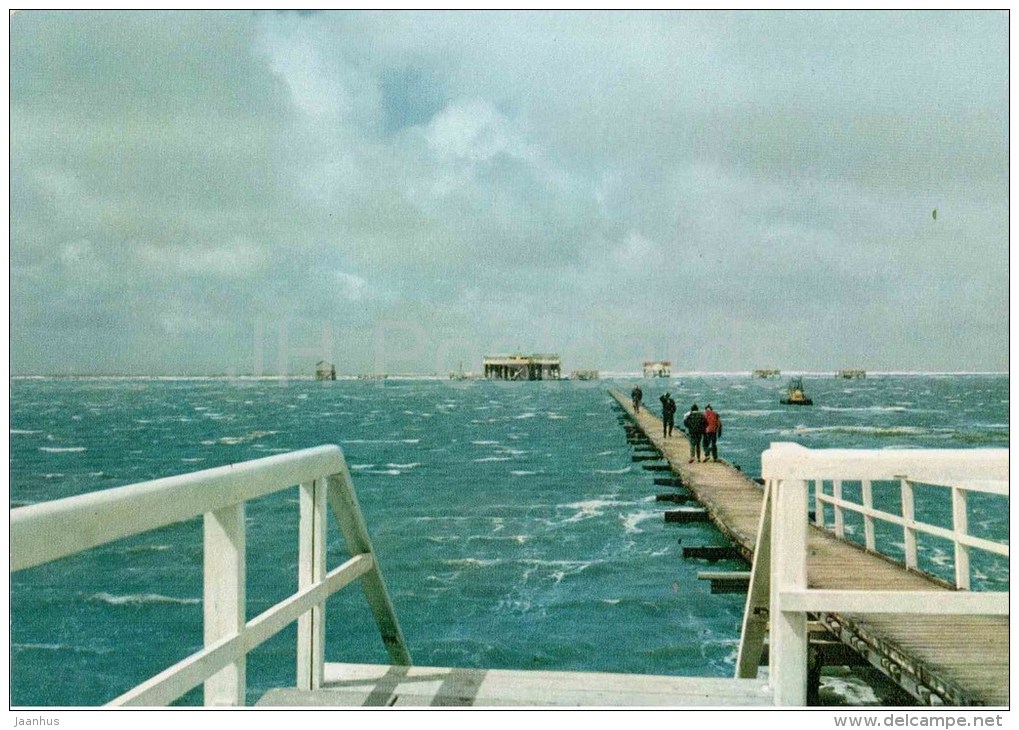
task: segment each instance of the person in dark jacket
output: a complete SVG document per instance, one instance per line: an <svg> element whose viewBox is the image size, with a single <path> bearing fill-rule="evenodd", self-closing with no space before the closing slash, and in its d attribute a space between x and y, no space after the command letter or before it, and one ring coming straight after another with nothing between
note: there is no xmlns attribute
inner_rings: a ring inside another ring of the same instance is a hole
<svg viewBox="0 0 1019 730"><path fill-rule="evenodd" d="M632 401L634 409L635 414L639 413L643 395L642 390L639 386L635 386L631 392Z"/></svg>
<svg viewBox="0 0 1019 730"><path fill-rule="evenodd" d="M689 463L693 463L696 460L701 462L701 444L706 426L706 420L704 414L699 411L696 403L694 403L689 412L684 416L683 425L685 426L690 445L690 456Z"/></svg>
<svg viewBox="0 0 1019 730"><path fill-rule="evenodd" d="M676 409L676 404L670 393L667 392L659 398L662 404L663 437L666 438L670 437L674 426L674 420Z"/></svg>
<svg viewBox="0 0 1019 730"><path fill-rule="evenodd" d="M703 439L704 460L707 462L709 455L713 461L717 462L717 439L721 437L722 433L722 426L721 419L709 403L705 408L704 415L706 423Z"/></svg>

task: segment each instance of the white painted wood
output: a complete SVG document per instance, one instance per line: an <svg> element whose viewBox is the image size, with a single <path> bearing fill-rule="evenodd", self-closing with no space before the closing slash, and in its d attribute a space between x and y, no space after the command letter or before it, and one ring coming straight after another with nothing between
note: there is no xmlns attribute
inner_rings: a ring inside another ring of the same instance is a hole
<svg viewBox="0 0 1019 730"><path fill-rule="evenodd" d="M913 485L909 479L903 478L900 481L900 487L903 527L903 535L905 554L905 565L909 568L917 568L917 546L915 512Z"/></svg>
<svg viewBox="0 0 1019 730"><path fill-rule="evenodd" d="M865 613L939 615L974 615L1009 616L1009 594L1004 592L938 591L882 591L830 590L783 590L779 596L783 606L791 611L843 613Z"/></svg>
<svg viewBox="0 0 1019 730"><path fill-rule="evenodd" d="M441 707L446 706L495 707L508 706L543 707L681 707L685 706L714 707L742 706L765 707L772 705L772 695L765 681L613 673L449 668L437 667L339 664L327 663L323 690L316 692L301 692L291 689L273 690L257 703L261 707L284 706L340 707L345 706Z"/></svg>
<svg viewBox="0 0 1019 730"><path fill-rule="evenodd" d="M965 533L959 533L937 526L915 521L912 524L915 532L921 532L953 541L957 541L967 547L976 548L1009 558L1010 550L1009 545L976 537ZM876 509L868 509L854 503L842 500L840 504L843 509L857 512L869 517L879 519L901 527L905 526L906 522L901 516ZM825 496L824 500L829 503L833 501L832 497Z"/></svg>
<svg viewBox="0 0 1019 730"><path fill-rule="evenodd" d="M300 590L306 589L322 581L326 573L326 486L323 478L300 486L300 506L298 584ZM297 688L304 690L317 689L321 683L324 660L324 603L312 608L309 612L298 618L297 656Z"/></svg>
<svg viewBox="0 0 1019 730"><path fill-rule="evenodd" d="M768 480L765 484L759 521L750 582L742 623L740 643L737 657L735 677L739 679L755 679L758 674L768 622L768 613L770 608L771 564L771 518L772 482Z"/></svg>
<svg viewBox="0 0 1019 730"><path fill-rule="evenodd" d="M332 594L353 582L375 567L371 555L357 555L328 573L324 580L306 590L300 591L270 608L246 624L241 632L210 645L168 668L109 703L110 706L163 706L192 689L239 657L243 656L290 624Z"/></svg>
<svg viewBox="0 0 1019 730"><path fill-rule="evenodd" d="M775 692L775 704L781 706L804 706L806 702L807 676L807 645L808 639L806 615L801 611L788 608L782 602L783 595L790 591L798 591L807 589L806 551L807 535L807 482L801 479L777 480L773 484L771 608L770 682Z"/></svg>
<svg viewBox="0 0 1019 730"><path fill-rule="evenodd" d="M190 519L248 500L254 499L324 475L336 473L344 464L341 450L335 446L322 446L305 450L177 476L170 477L18 508L11 511L11 571L17 571L89 549L112 541Z"/></svg>
<svg viewBox="0 0 1019 730"><path fill-rule="evenodd" d="M836 478L833 482L833 502L832 500L834 515L834 530L837 537L844 538L845 534L844 525L844 514L840 503L842 502L842 480Z"/></svg>
<svg viewBox="0 0 1019 730"><path fill-rule="evenodd" d="M773 475L788 479L839 478L843 480L883 480L898 481L902 474L915 483L949 486L958 485L969 490L1008 495L1008 449L904 449L870 450L842 449L808 449L798 444L778 441L762 454L762 476L766 479Z"/></svg>
<svg viewBox="0 0 1019 730"><path fill-rule="evenodd" d="M864 522L865 544L866 549L872 552L876 550L875 536L874 517L872 513L873 509L873 499L872 480L866 479L862 481L862 495Z"/></svg>
<svg viewBox="0 0 1019 730"><path fill-rule="evenodd" d="M346 463L341 454L341 466L336 472L327 478L327 500L340 526L350 554L364 553L373 555L373 549L359 504ZM411 657L380 569L376 564L376 568L362 578L362 587L391 662L395 665L412 665Z"/></svg>
<svg viewBox="0 0 1019 730"><path fill-rule="evenodd" d="M825 505L823 489L824 480L818 479L813 481L815 485L814 496L814 501L815 523L818 527L824 528L824 505Z"/></svg>
<svg viewBox="0 0 1019 730"><path fill-rule="evenodd" d="M956 586L961 590L970 590L970 568L969 549L964 540L968 535L967 492L958 487L952 487L953 534Z"/></svg>
<svg viewBox="0 0 1019 730"><path fill-rule="evenodd" d="M237 635L245 625L245 586L246 577L245 534L245 510L242 502L207 514L204 519L204 598L203 602L204 620L204 642L206 647ZM241 655L234 658L229 664L206 680L204 690L204 705L209 706L227 705L232 706L244 705L246 688L246 657Z"/></svg>

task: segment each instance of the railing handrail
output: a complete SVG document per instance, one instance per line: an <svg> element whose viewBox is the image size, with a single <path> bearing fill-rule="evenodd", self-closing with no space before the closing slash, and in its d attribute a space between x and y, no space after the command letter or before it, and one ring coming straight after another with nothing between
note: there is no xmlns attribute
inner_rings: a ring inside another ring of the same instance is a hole
<svg viewBox="0 0 1019 730"><path fill-rule="evenodd" d="M18 508L11 512L12 573L133 535L204 516L203 583L204 647L113 700L112 705L156 705L169 703L204 682L206 704L244 704L246 688L246 656L251 650L297 620L297 687L316 689L323 679L325 602L331 594L359 579L392 663L410 665L410 657L375 556L341 448L330 445ZM298 590L251 620L246 620L245 502L293 487L300 488ZM326 508L333 510L351 557L342 566L326 572Z"/></svg>
<svg viewBox="0 0 1019 730"><path fill-rule="evenodd" d="M762 477L766 479L779 474L784 479L801 479L808 480L836 478L846 480L898 481L904 478L917 483L946 486L965 486L970 491L984 491L996 494L1007 494L1008 470L1008 448L952 449L892 449L870 450L840 449L809 449L798 444L786 442L774 442L762 455Z"/></svg>
<svg viewBox="0 0 1019 730"><path fill-rule="evenodd" d="M124 538L188 520L236 504L260 497L343 470L345 462L341 449L333 444L185 474L167 477L17 508L11 510L11 573Z"/></svg>

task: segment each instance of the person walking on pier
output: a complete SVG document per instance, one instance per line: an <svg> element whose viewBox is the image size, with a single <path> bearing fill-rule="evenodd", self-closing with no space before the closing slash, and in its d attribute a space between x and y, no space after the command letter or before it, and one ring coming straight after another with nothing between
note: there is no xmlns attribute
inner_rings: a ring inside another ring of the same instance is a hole
<svg viewBox="0 0 1019 730"><path fill-rule="evenodd" d="M670 393L667 392L659 398L662 403L663 435L664 439L670 437L674 426L674 418L676 410L676 404Z"/></svg>
<svg viewBox="0 0 1019 730"><path fill-rule="evenodd" d="M685 416L683 422L687 432L687 436L690 444L690 456L689 463L696 461L701 461L701 444L706 426L706 420L704 414L699 411L696 402L691 407L690 411Z"/></svg>
<svg viewBox="0 0 1019 730"><path fill-rule="evenodd" d="M710 455L713 462L717 462L717 439L721 437L722 433L722 426L721 419L709 403L704 410L704 417L706 422L703 440L704 461L707 461Z"/></svg>
<svg viewBox="0 0 1019 730"><path fill-rule="evenodd" d="M642 400L643 394L641 389L638 385L633 388L631 395L635 414L639 413L640 407Z"/></svg>

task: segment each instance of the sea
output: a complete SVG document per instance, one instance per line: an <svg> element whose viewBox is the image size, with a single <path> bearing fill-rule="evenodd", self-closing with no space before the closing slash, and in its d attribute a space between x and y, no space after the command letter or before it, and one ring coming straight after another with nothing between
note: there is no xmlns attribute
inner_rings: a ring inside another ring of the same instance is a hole
<svg viewBox="0 0 1019 730"><path fill-rule="evenodd" d="M502 382L428 379L336 380L213 378L15 378L10 381L10 504L12 508L326 444L339 444L345 453L376 553L415 665L427 666L599 671L694 676L733 676L745 596L713 594L697 574L706 564L682 558L682 546L727 544L710 524L665 524L651 473L634 461L608 388L630 389L639 381L653 410L661 393L669 389L683 414L692 403L711 404L724 421L719 455L753 477L760 473L760 454L773 442L795 442L811 448L973 448L1009 446L1007 374L880 374L850 381L816 373L803 378L812 407L781 406L784 380L751 378L749 374L693 374L664 379L617 377L590 381ZM11 703L17 706L95 706L108 701L202 647L202 543L200 518L124 540L11 575ZM296 591L298 493L291 488L247 505L247 615L251 618ZM327 602L327 661L386 663L386 654L360 589L349 587ZM248 701L253 704L269 687L294 685L296 629L291 626L252 652L247 662ZM1008 499L973 496L969 504L971 533L996 540L1008 540ZM973 554L973 583L976 590L1008 590L1008 562ZM920 538L920 567L951 580L950 544ZM917 496L919 512L939 524L951 519L949 502ZM338 529L330 526L329 568L346 559ZM892 530L878 540L901 559L901 535ZM201 704L200 687L181 698L180 705ZM739 561L721 561L714 570L746 570Z"/></svg>

